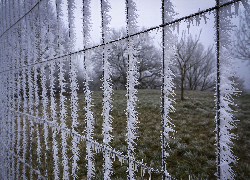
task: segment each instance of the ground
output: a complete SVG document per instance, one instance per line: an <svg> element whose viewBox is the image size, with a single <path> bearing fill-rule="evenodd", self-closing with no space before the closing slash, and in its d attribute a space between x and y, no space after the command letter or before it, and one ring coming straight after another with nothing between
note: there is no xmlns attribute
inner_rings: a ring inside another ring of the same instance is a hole
<svg viewBox="0 0 250 180"><path fill-rule="evenodd" d="M189 175L193 179L216 179L215 174L216 170L215 121L215 103L214 92L190 91L185 91L185 101L180 101L180 92L176 90L175 102L174 106L176 110L170 116L174 125L175 133L171 134L172 138L168 141L170 149L166 167L170 175L178 179L188 179ZM137 107L138 117L138 124L135 156L137 160L142 161L154 168L161 169L161 94L160 90L138 90L138 97ZM231 131L237 135L237 139L233 140L233 152L240 159L232 166L236 174L236 179L248 179L250 176L250 140L250 95L242 95L238 97L235 96L235 101L239 106L231 108L238 112L234 113L235 118L241 121L235 121L237 128ZM126 116L125 112L126 108L126 91L118 90L113 92L113 106L111 114L113 118L113 138L111 146L117 150L126 154ZM95 131L94 140L102 143L102 91L97 91L92 93L93 101L93 105L92 109L95 120ZM86 177L86 162L85 158L86 154L86 143L81 141L79 147L78 176L84 180ZM29 163L31 158L33 166L38 167L44 174L46 168L45 164L40 166L36 163L36 133L33 133L33 142L31 147L28 142L26 158ZM84 110L85 100L84 93L79 93L78 118L79 123L77 131L83 135L86 125L84 120L85 116ZM52 131L49 127L49 134L47 156L46 160L49 179L53 179L53 164ZM117 158L113 165L114 171L112 179L126 179L126 164L121 165ZM102 170L102 153L95 153L96 169L96 179L101 179L103 175ZM39 124L39 126L42 149L41 159L42 165L45 161L45 151L43 131L43 124ZM66 102L68 115L67 122L68 129L71 127L70 111L70 96L67 96ZM71 142L72 138L68 136L68 150L67 154L69 158L72 156L71 148ZM59 98L56 98L58 123L60 114ZM62 149L60 144L58 147L59 151L58 155L61 163L62 158ZM161 179L161 176L152 173L152 179ZM59 145L61 140L61 135L59 132L56 137ZM62 164L60 163L60 178L62 175ZM39 115L42 116L42 106L40 106ZM46 108L50 117L50 106ZM141 179L139 170L137 179ZM26 120L27 126L29 126L29 119ZM22 158L22 147L19 154ZM69 161L70 170L72 165L70 159ZM150 176L146 173L144 179ZM30 134L29 127L26 134ZM21 125L23 120L21 117ZM20 167L21 172L23 167Z"/></svg>

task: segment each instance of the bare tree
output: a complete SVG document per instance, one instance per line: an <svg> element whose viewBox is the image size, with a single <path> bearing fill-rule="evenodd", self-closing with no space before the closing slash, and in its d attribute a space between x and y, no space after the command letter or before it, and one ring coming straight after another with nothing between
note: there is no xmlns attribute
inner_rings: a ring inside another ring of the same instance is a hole
<svg viewBox="0 0 250 180"><path fill-rule="evenodd" d="M137 58L138 64L137 63L138 73L138 80L139 84L137 88L141 89L152 88L156 88L160 87L161 65L161 52L153 45L153 41L149 34L145 33L134 38L134 47L137 51L134 58ZM110 48L109 55L109 61L111 65L112 70L112 77L111 77L114 89L126 89L127 75L127 40L123 40L115 43L112 43ZM100 48L94 51L94 53L92 62L95 62L94 66L95 71L97 75L96 78L97 78L95 82L98 82L102 75L101 68L102 63L101 61L102 53L102 49ZM112 29L111 34L111 39L118 39L126 36L125 28L123 28L118 30Z"/></svg>
<svg viewBox="0 0 250 180"><path fill-rule="evenodd" d="M206 53L207 53L207 55L201 62L196 64L188 70L186 88L190 90L200 90L202 91L210 89L215 86L215 80L213 74L214 71L215 73L215 58L214 53L211 52L209 47ZM204 47L202 44L200 47L200 52L195 52L194 56L198 59L194 60L196 61L199 59L200 55L201 52L204 51Z"/></svg>
<svg viewBox="0 0 250 180"><path fill-rule="evenodd" d="M194 90L198 89L201 90L205 90L213 86L213 78L211 75L213 71L213 65L214 55L211 46L206 50L201 42L199 42L200 38L201 30L199 35L194 38L190 34L187 38L184 30L181 39L176 44L177 51L175 60L176 62L173 68L173 72L178 76L175 80L177 84L180 84L181 94L181 100L184 100L184 90L185 86L189 89Z"/></svg>
<svg viewBox="0 0 250 180"><path fill-rule="evenodd" d="M160 88L161 84L161 78L160 80L161 74L161 51L154 46L152 38L146 33L139 35L136 43L136 47L138 51L138 53L136 57L138 61L138 74L139 72L138 80L139 84L138 88L141 89L145 89L149 88L151 89Z"/></svg>
<svg viewBox="0 0 250 180"><path fill-rule="evenodd" d="M236 40L234 48L234 52L235 56L236 57L243 60L249 60L249 63L248 63L250 66L250 16L249 11L245 10L240 16L240 23L239 27L236 31L235 36L236 36Z"/></svg>

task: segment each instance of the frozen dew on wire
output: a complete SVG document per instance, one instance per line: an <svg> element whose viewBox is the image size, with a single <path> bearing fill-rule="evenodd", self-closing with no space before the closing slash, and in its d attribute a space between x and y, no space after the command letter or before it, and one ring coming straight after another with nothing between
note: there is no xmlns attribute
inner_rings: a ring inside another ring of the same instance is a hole
<svg viewBox="0 0 250 180"><path fill-rule="evenodd" d="M166 162L166 159L169 153L168 154L169 149L170 151L168 142L170 138L170 133L175 131L174 130L174 125L172 122L171 118L169 117L169 113L174 111L175 110L173 106L174 100L170 97L172 96L173 97L175 93L174 92L173 73L169 67L173 64L173 58L175 54L175 46L174 48L175 39L174 35L172 33L172 28L174 31L175 27L166 26L164 27L163 28L162 34L163 56L163 67L162 72L163 76L162 82L162 102L161 106L162 110L162 136L161 134L162 142L162 171L164 172L164 176L168 176L169 174L165 166ZM171 1L167 0L164 0L164 3L162 8L163 14L163 15L162 19L163 23L173 21L174 11L173 5ZM179 22L175 23L177 24L173 24L173 26L177 25L177 30L179 33ZM149 172L150 174L150 169Z"/></svg>
<svg viewBox="0 0 250 180"><path fill-rule="evenodd" d="M87 164L87 178L90 179L95 175L94 154L94 149L93 145L91 142L92 138L93 140L94 128L94 119L92 111L92 98L91 94L92 94L90 89L89 86L90 79L89 74L91 70L88 67L90 61L90 57L91 55L89 51L83 51L82 54L81 58L83 58L84 80L85 105L86 104L84 108L85 113L86 131L86 148L87 152L86 156ZM84 48L86 48L90 46L90 41L91 21L91 15L90 0L85 0L87 1L83 1L82 7L83 21L83 31L82 29L83 37L83 42Z"/></svg>
<svg viewBox="0 0 250 180"><path fill-rule="evenodd" d="M103 46L102 58L103 70L103 82L102 86L103 92L103 109L102 107L103 125L102 131L103 139L103 144L105 148L110 147L110 143L112 138L111 131L112 133L112 116L110 115L111 109L112 84L111 83L111 67L108 59L109 57L109 53L110 45L105 45L107 46ZM102 43L106 43L110 41L110 36L109 38L110 30L109 26L111 18L109 14L109 11L111 7L108 0L102 0L101 3L102 28ZM103 154L104 160L103 164L104 174L104 179L106 180L110 179L112 172L112 163L111 156L110 152L104 149Z"/></svg>
<svg viewBox="0 0 250 180"><path fill-rule="evenodd" d="M137 91L135 88L136 85L138 85L138 81L137 77L138 73L137 66L136 53L137 53L135 48L134 47L134 42L136 37L129 37L127 40L127 51L128 51L127 55L128 59L127 72L127 82L126 86L127 90L127 108L126 112L127 118L127 137L126 142L127 140L128 162L128 168L127 170L128 174L128 178L133 179L134 179L135 174L134 163L133 161L135 160L134 154L135 148L135 140L137 137L136 135L138 120L136 108L137 95ZM126 3L126 20L127 24L126 28L128 36L136 32L137 32L138 27L137 26L137 18L138 16L136 10L137 12L136 3L132 0L127 0Z"/></svg>
<svg viewBox="0 0 250 180"><path fill-rule="evenodd" d="M220 78L219 87L215 90L220 93L219 99L217 99L217 103L219 102L220 109L218 109L217 117L215 118L219 119L219 124L217 123L217 158L217 162L219 167L218 178L223 179L232 179L235 177L235 173L232 168L232 164L236 162L237 158L232 151L233 138L234 140L237 136L231 131L236 128L235 122L235 118L233 116L233 111L232 107L236 105L234 102L233 95L240 92L236 87L232 79L235 72L232 54L230 50L232 46L231 33L233 30L234 26L231 21L233 13L232 12L232 5L228 5L219 9L219 17L220 15L219 24L219 51L220 69L219 67ZM235 4L235 11L237 15L238 9L239 4ZM220 3L225 3L229 1L223 0L225 1L220 1Z"/></svg>

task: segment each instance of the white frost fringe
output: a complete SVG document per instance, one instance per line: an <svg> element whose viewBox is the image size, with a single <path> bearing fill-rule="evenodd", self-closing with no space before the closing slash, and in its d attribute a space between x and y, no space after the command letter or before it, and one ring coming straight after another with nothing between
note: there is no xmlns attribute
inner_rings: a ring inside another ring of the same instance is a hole
<svg viewBox="0 0 250 180"><path fill-rule="evenodd" d="M165 46L163 49L165 57L164 58L164 68L163 70L164 80L162 88L163 92L164 104L162 104L163 112L163 123L164 133L163 131L164 140L165 144L163 144L163 154L164 154L162 158L165 160L165 158L169 155L166 150L166 149L170 149L169 148L168 142L170 137L169 133L174 131L173 126L174 128L174 124L170 121L173 120L169 117L169 113L174 111L175 110L173 106L174 100L169 97L174 96L174 85L173 81L174 75L170 68L171 65L173 65L173 58L175 54L175 48L174 46L175 42L175 38L172 32L172 28L175 29L175 25L171 26L165 26L164 29L164 33L165 39L163 39ZM173 21L173 17L175 13L174 11L172 2L169 0L164 0L164 23ZM165 176L169 176L169 174L166 169L166 165L163 170ZM177 23L177 30L179 25Z"/></svg>
<svg viewBox="0 0 250 180"><path fill-rule="evenodd" d="M127 116L127 137L126 142L127 140L128 162L128 179L132 179L131 180L135 179L134 176L135 169L133 160L134 161L135 160L134 155L134 148L136 136L136 131L138 122L137 111L136 112L137 91L134 86L138 85L138 84L137 73L138 75L137 68L136 51L133 46L134 46L134 37L129 37L128 40L128 58L129 56L128 62L127 83L127 112L126 110ZM136 12L137 11L135 2L132 0L127 0L126 7L128 20L127 18L127 32L129 36L137 31L137 16L138 16Z"/></svg>
<svg viewBox="0 0 250 180"><path fill-rule="evenodd" d="M234 179L235 174L234 173L231 166L238 158L233 154L232 150L232 146L233 142L232 141L236 136L231 131L236 127L233 116L233 111L230 106L234 106L235 104L232 97L233 94L239 92L234 86L234 82L232 80L228 79L234 75L233 66L233 59L232 55L230 51L231 41L230 42L231 36L230 34L234 27L231 22L230 17L232 17L232 9L231 11L232 6L231 5L220 8L219 13L219 23L220 30L219 28L220 38L219 40L220 44L220 70L219 68L220 74L220 111L219 109L220 115L220 122L219 129L220 127L219 142L220 154L218 154L220 157L220 175L219 179ZM220 4L228 2L228 0L220 0ZM238 12L238 6L235 6L236 10L234 11Z"/></svg>
<svg viewBox="0 0 250 180"><path fill-rule="evenodd" d="M92 143L87 140L92 140L93 138L94 124L94 119L93 114L91 110L91 103L92 99L91 96L91 92L89 88L89 80L90 82L89 74L91 70L87 67L87 63L90 59L90 52L86 51L86 53L84 50L83 55L83 60L84 76L85 80L84 84L85 88L84 90L85 94L85 104L86 104L85 108L86 134L86 146L87 153L86 157L87 163L87 179L90 179L94 177L95 173L94 161L93 157L94 155L93 150L94 150L91 144ZM91 21L91 10L90 5L91 1L89 0L85 0L82 5L83 21L83 40L84 48L88 48L90 41Z"/></svg>
<svg viewBox="0 0 250 180"><path fill-rule="evenodd" d="M111 107L112 109L111 102L112 90L110 64L108 60L109 52L110 45L106 45L104 46L103 47L103 78L103 86L102 84L103 92L103 108L102 112L103 118L103 132L102 130L103 138L103 144L105 148L108 147L110 148L110 144L112 137L113 136L109 133L112 132L112 116L110 115ZM102 0L101 3L102 24L103 42L104 43L106 43L110 41L110 37L109 36L110 32L109 25L111 17L110 18L109 11L110 7L111 8L109 3L108 0ZM104 173L104 180L108 180L112 179L110 177L112 173L112 161L110 155L112 154L105 149L103 153L104 165L103 163Z"/></svg>

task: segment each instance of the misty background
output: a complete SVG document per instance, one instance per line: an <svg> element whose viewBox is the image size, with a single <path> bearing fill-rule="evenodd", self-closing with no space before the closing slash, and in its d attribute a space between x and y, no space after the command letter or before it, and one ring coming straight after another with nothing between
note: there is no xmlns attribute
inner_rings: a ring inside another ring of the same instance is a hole
<svg viewBox="0 0 250 180"><path fill-rule="evenodd" d="M176 36L179 41L182 36L183 31L186 31L186 36L191 35L194 37L200 35L200 41L204 46L206 48L213 47L213 52L215 52L215 32L214 23L215 25L214 13L206 13L206 19L201 19L198 25L195 20L193 22L187 21L182 21L177 24L173 32ZM161 15L161 0L136 0L137 11L138 17L137 19L138 31L152 27L160 25L162 20ZM175 9L176 14L175 19L177 19L206 9L215 6L215 1L197 0L185 1L181 0L177 0L173 2ZM110 28L118 31L126 27L126 17L125 4L123 0L110 0L111 9L110 10L111 21L110 22ZM97 45L101 43L101 11L100 1L96 0L91 0L91 14L92 30L90 36L92 46ZM250 67L248 61L243 61L240 59L234 57L234 61L232 67L239 78L244 80L244 87L247 92L250 88ZM76 44L74 48L75 51L83 49L82 24L82 15L80 1L76 1L76 8L74 12L75 22ZM154 46L160 50L161 46L162 37L161 29L157 29L149 32L149 36L152 38L151 42ZM240 21L239 15L234 15L231 19L236 31L239 26ZM65 26L67 26L67 6L68 5L64 4L64 8ZM245 10L240 2L240 7L239 14L243 14L241 13ZM235 39L235 31L231 33L232 40Z"/></svg>

